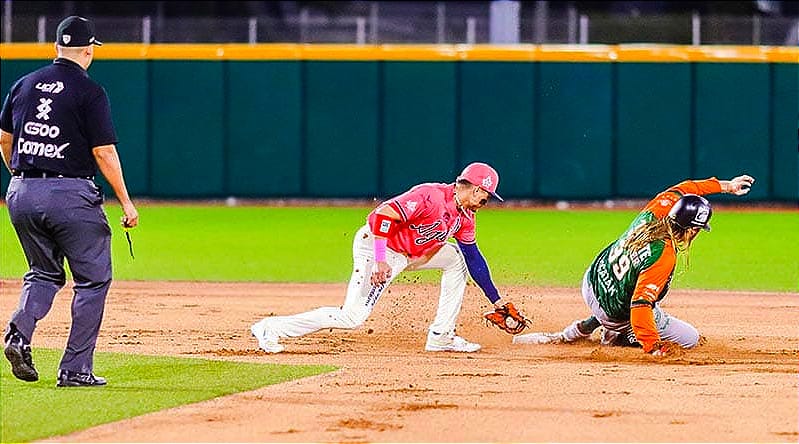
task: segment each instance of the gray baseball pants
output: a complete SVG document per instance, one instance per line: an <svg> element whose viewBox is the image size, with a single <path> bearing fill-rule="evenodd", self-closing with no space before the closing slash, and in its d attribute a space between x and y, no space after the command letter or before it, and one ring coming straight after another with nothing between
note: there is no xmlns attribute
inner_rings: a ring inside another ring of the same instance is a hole
<svg viewBox="0 0 799 444"><path fill-rule="evenodd" d="M30 178L12 177L6 197L10 217L29 265L29 271L25 274L18 308L9 321L26 338L30 341L38 321L46 316L51 308L56 293L66 284L64 258L68 261L74 282L74 295L71 308L72 324L66 348L59 369L87 373L93 371L93 356L104 311L105 300L112 278L111 255L110 251L111 231L102 205L103 195L93 180L77 178Z"/></svg>
<svg viewBox="0 0 799 444"><path fill-rule="evenodd" d="M613 344L618 336L625 336L634 341L634 334L629 320L621 321L614 319L607 315L600 305L588 278L588 272L586 272L582 284L582 294L585 302L591 310L592 314L605 328L601 342L605 344ZM697 345L700 336L696 328L690 324L667 313L656 303L653 308L655 324L661 339L676 342L685 348L691 348Z"/></svg>

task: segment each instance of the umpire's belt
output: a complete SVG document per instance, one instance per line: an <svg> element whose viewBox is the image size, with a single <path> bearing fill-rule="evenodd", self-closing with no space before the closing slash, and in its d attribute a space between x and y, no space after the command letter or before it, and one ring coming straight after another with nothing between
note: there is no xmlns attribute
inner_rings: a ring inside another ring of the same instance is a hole
<svg viewBox="0 0 799 444"><path fill-rule="evenodd" d="M30 170L23 170L19 171L15 170L12 175L24 178L80 178L89 180L93 180L95 176L69 175L71 174L58 173L40 170L36 169Z"/></svg>

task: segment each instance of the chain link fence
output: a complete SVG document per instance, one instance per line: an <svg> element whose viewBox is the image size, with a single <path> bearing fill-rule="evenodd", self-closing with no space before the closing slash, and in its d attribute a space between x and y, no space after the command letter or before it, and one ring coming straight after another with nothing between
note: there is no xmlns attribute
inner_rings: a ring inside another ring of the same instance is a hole
<svg viewBox="0 0 799 444"><path fill-rule="evenodd" d="M414 2L411 8L404 2L364 2L358 13L336 14L305 8L278 18L267 16L232 17L169 17L159 16L115 17L103 16L93 17L99 37L105 42L150 43L338 43L365 44L414 43L462 43L471 44L490 43L490 2ZM625 15L602 13L584 13L572 7L562 10L528 10L519 17L519 43L552 44L615 44L630 43L764 45L787 46L799 45L799 18L752 15L748 17L689 14L649 15ZM56 27L63 15L16 16L4 2L0 34L3 42L53 42Z"/></svg>

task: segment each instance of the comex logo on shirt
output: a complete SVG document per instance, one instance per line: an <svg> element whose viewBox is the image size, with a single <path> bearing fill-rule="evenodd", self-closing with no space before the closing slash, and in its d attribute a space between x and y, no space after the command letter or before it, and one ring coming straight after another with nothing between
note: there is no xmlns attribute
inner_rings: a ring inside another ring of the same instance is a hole
<svg viewBox="0 0 799 444"><path fill-rule="evenodd" d="M61 145L57 145L50 143L45 143L27 140L26 140L19 136L17 147L18 145L17 151L18 153L50 158L57 158L62 159L65 157L61 152L69 146L70 142L65 143Z"/></svg>
<svg viewBox="0 0 799 444"><path fill-rule="evenodd" d="M27 140L20 136L17 142L17 153L50 158L57 158L61 159L66 158L62 152L70 145L70 142L59 145L31 140ZM34 136L54 138L59 137L60 129L57 125L49 125L44 123L28 121L23 127L24 134ZM36 110L40 112L35 115L36 119L50 120L49 113L53 110L50 104L53 103L53 99L47 98L39 98L40 103ZM49 88L52 85L53 90L58 89L60 82L56 82L53 84L39 84L35 87ZM59 91L63 89L63 85L61 83Z"/></svg>

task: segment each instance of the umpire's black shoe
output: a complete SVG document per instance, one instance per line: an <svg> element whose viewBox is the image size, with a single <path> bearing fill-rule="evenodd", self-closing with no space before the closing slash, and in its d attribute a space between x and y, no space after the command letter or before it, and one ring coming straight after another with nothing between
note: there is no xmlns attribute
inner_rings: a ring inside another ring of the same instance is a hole
<svg viewBox="0 0 799 444"><path fill-rule="evenodd" d="M4 353L6 358L11 364L13 375L19 379L24 381L33 382L38 380L38 374L32 361L31 347L19 332L13 330L5 337L5 344Z"/></svg>
<svg viewBox="0 0 799 444"><path fill-rule="evenodd" d="M61 369L63 370L59 370L58 376L57 387L72 387L95 386L103 386L107 384L106 379L101 377L96 376L92 373L86 373L74 372Z"/></svg>

